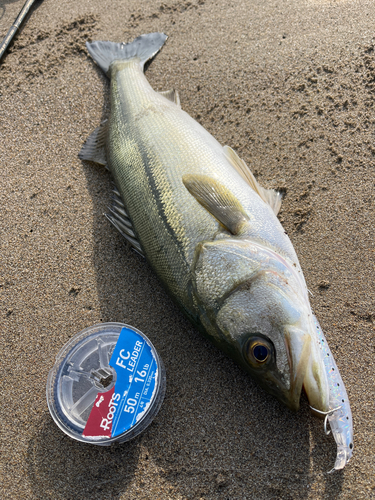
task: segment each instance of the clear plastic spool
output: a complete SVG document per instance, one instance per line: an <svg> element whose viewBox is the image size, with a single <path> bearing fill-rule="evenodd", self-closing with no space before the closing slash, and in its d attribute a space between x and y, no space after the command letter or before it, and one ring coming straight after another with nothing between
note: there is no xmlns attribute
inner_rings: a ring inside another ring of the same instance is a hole
<svg viewBox="0 0 375 500"><path fill-rule="evenodd" d="M125 442L135 437L150 424L162 405L166 388L166 378L164 366L160 357L149 339L136 328L122 323L104 323L87 328L73 337L59 352L54 366L49 373L47 384L47 401L50 412L55 422L65 434L79 441L101 445L109 445L114 442Z"/></svg>

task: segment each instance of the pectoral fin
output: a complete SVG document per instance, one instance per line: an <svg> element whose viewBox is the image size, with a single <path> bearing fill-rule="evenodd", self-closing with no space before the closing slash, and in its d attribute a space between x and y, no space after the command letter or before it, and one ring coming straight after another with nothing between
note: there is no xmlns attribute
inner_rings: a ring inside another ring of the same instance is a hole
<svg viewBox="0 0 375 500"><path fill-rule="evenodd" d="M228 146L224 146L224 152L227 159L235 169L243 178L256 193L260 196L262 200L269 204L276 215L277 215L281 207L282 195L278 192L273 189L266 189L259 185L259 184L252 173L250 169L246 164L236 153L233 149Z"/></svg>
<svg viewBox="0 0 375 500"><path fill-rule="evenodd" d="M79 153L78 156L81 160L85 160L94 162L103 165L108 169L105 149L105 145L107 133L107 120L105 120L94 131L88 138Z"/></svg>
<svg viewBox="0 0 375 500"><path fill-rule="evenodd" d="M212 215L228 230L234 235L242 232L249 222L249 217L238 200L224 185L212 178L204 175L198 175L188 174L183 177L183 183L188 190L205 209Z"/></svg>

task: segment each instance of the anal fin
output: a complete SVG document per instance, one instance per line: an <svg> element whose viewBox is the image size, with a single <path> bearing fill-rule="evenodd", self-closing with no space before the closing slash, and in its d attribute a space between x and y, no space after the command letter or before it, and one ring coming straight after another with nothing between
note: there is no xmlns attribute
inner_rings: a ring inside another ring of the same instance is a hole
<svg viewBox="0 0 375 500"><path fill-rule="evenodd" d="M278 192L273 189L266 189L259 185L259 184L252 173L250 169L246 164L237 154L233 149L228 146L224 146L224 152L226 157L231 164L235 169L256 193L260 196L262 200L269 204L273 211L277 215L280 209L282 200L282 196L280 192Z"/></svg>
<svg viewBox="0 0 375 500"><path fill-rule="evenodd" d="M140 245L136 237L132 224L126 211L121 196L120 192L114 187L113 194L112 205L109 209L109 213L104 215L120 233L133 247L135 251L144 257L144 254Z"/></svg>
<svg viewBox="0 0 375 500"><path fill-rule="evenodd" d="M100 164L104 166L108 169L105 149L105 145L107 134L107 124L108 120L104 120L94 131L88 138L78 154L78 156L81 160L85 160L94 162Z"/></svg>

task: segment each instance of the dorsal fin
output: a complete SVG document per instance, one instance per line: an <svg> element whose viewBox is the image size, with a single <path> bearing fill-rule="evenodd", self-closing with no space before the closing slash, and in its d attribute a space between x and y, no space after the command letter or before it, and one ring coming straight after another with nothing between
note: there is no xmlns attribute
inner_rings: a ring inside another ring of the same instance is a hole
<svg viewBox="0 0 375 500"><path fill-rule="evenodd" d="M172 102L174 102L180 109L181 107L179 95L177 91L172 89L172 90L167 91L163 91L159 92L159 94L165 97Z"/></svg>
<svg viewBox="0 0 375 500"><path fill-rule="evenodd" d="M249 217L239 201L223 184L208 176L200 175L186 174L182 179L185 186L188 190L205 209L209 212L227 229L233 234L237 234L244 231L249 222Z"/></svg>
<svg viewBox="0 0 375 500"><path fill-rule="evenodd" d="M273 189L266 189L259 185L259 184L252 173L250 169L246 164L237 154L233 149L228 146L224 146L224 151L225 155L228 160L236 170L242 177L250 186L261 198L265 202L270 205L275 214L277 215L281 207L282 195L278 192Z"/></svg>
<svg viewBox="0 0 375 500"><path fill-rule="evenodd" d="M107 132L107 124L108 120L104 120L90 135L81 149L78 156L81 160L85 160L94 162L103 165L108 169L106 156L105 147Z"/></svg>
<svg viewBox="0 0 375 500"><path fill-rule="evenodd" d="M120 192L114 187L113 192L112 206L108 208L111 213L105 214L106 217L114 226L125 238L133 247L135 251L144 257L142 249L138 241L134 232L132 224L125 209L121 196Z"/></svg>

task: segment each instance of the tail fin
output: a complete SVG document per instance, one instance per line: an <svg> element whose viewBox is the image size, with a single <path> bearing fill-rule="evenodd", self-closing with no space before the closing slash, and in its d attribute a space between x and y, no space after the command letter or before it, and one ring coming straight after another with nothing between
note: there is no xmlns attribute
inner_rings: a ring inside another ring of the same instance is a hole
<svg viewBox="0 0 375 500"><path fill-rule="evenodd" d="M98 41L90 43L86 42L87 49L94 60L105 73L109 76L109 69L112 62L116 60L126 60L136 57L140 59L140 63L143 69L145 62L155 56L157 52L161 49L167 38L166 34L160 33L152 33L137 37L134 41L127 44L104 41Z"/></svg>

